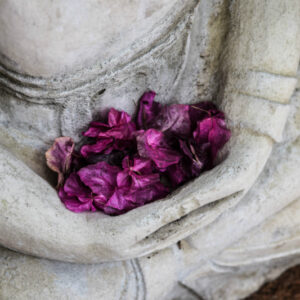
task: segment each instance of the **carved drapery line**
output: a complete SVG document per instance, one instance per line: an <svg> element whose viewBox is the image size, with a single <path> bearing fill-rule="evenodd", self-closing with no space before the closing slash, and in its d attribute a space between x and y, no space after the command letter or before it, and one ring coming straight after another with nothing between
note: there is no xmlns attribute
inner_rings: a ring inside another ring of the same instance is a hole
<svg viewBox="0 0 300 300"><path fill-rule="evenodd" d="M132 68L134 63L137 66L144 57L157 51L162 51L166 45L175 43L181 37L184 30L188 36L190 29L190 24L191 18L194 14L196 8L200 1L198 0L189 0L189 4L179 1L181 5L174 5L174 11L157 25L158 30L152 31L143 38L135 42L130 48L123 51L119 56L104 62L93 65L69 74L65 74L51 78L36 77L15 72L4 65L0 63L0 84L4 89L18 97L33 103L61 102L65 98L77 93L86 93L92 95L103 88L106 82L108 82L119 73L126 70L127 66Z"/></svg>

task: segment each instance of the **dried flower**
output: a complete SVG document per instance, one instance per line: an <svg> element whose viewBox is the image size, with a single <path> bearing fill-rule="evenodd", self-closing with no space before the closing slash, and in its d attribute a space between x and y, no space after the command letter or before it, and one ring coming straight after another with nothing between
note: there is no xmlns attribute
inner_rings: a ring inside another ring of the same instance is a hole
<svg viewBox="0 0 300 300"><path fill-rule="evenodd" d="M179 162L182 156L177 151L172 149L170 145L168 144L166 136L162 132L155 129L149 129L145 131L141 129L137 134L137 146L138 152L141 157L148 158L152 160L160 171L165 171L167 167L168 167Z"/></svg>
<svg viewBox="0 0 300 300"><path fill-rule="evenodd" d="M59 195L62 201L68 209L74 212L95 211L96 209L93 204L92 194L91 190L82 183L79 177L76 173L72 173L68 178L65 183L63 187L61 187L59 191Z"/></svg>
<svg viewBox="0 0 300 300"><path fill-rule="evenodd" d="M214 166L216 156L230 138L231 133L226 125L224 113L218 110L212 102L203 102L191 105L175 104L164 106L154 100L156 93L152 91L145 93L140 100L135 123L127 113L118 111L112 108L109 112L107 123L97 122L91 122L88 130L82 134L90 139L81 147L79 155L74 150L74 144L71 138L65 137L57 138L52 147L46 152L47 164L52 170L58 173L58 180L59 196L67 208L74 212L93 211L100 210L109 215L118 215L145 204L164 197L173 189Z"/></svg>
<svg viewBox="0 0 300 300"><path fill-rule="evenodd" d="M58 173L58 182L57 187L59 187L63 184L65 176L69 173L71 165L72 159L72 155L74 151L74 144L73 140L69 137L60 137L55 139L54 143L50 149L45 154L48 167L55 172Z"/></svg>
<svg viewBox="0 0 300 300"><path fill-rule="evenodd" d="M85 136L96 139L96 143L89 145L84 145L81 149L81 153L83 157L88 157L92 153L102 153L109 154L113 149L120 150L124 150L132 145L133 135L136 129L135 123L131 121L131 117L125 112L120 112L112 108L111 108L108 114L108 124L103 123L99 122L91 122L89 129L82 134Z"/></svg>

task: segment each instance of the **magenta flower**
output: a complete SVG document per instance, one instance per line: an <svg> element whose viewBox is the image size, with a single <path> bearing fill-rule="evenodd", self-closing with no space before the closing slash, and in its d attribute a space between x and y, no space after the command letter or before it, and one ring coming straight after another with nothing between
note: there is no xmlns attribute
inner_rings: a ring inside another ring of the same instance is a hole
<svg viewBox="0 0 300 300"><path fill-rule="evenodd" d="M123 170L117 174L117 184L119 188L125 187L131 189L138 189L143 188L149 185L154 184L160 181L160 177L158 173L153 173L153 168L152 161L148 159L138 157L134 157L134 159L130 159L127 155L123 160L122 164Z"/></svg>
<svg viewBox="0 0 300 300"><path fill-rule="evenodd" d="M161 132L155 129L149 129L145 131L141 130L137 132L137 146L138 152L141 157L147 158L152 160L156 166L160 171L165 171L167 167L168 167L179 162L182 156L177 151L172 149L168 144L165 135Z"/></svg>
<svg viewBox="0 0 300 300"><path fill-rule="evenodd" d="M156 96L155 92L151 91L144 94L141 98L139 104L139 108L137 116L137 124L139 128L144 129L153 128L158 130L164 132L172 133L179 136L185 136L189 135L191 130L190 127L189 109L189 105L178 104L174 104L162 107L160 103L154 101L155 96Z"/></svg>
<svg viewBox="0 0 300 300"><path fill-rule="evenodd" d="M77 174L78 174L82 182L91 189L92 192L100 197L102 203L106 201L104 199L108 200L113 193L116 186L116 175L120 172L120 168L116 166L112 166L105 162L98 162L97 164L89 165L79 170Z"/></svg>
<svg viewBox="0 0 300 300"><path fill-rule="evenodd" d="M59 193L60 198L65 205L68 209L74 212L95 211L96 209L93 204L92 191L82 183L79 177L76 173L71 173L65 183L63 187L60 188Z"/></svg>
<svg viewBox="0 0 300 300"><path fill-rule="evenodd" d="M92 153L102 153L109 154L113 149L120 150L124 150L132 145L133 135L136 129L135 123L131 121L131 117L125 112L120 112L112 108L111 108L108 114L108 124L103 123L99 122L91 122L89 129L82 134L91 138L96 138L96 143L89 145L84 145L80 150L83 157L88 157Z"/></svg>
<svg viewBox="0 0 300 300"><path fill-rule="evenodd" d="M157 181L157 182L150 185L146 185L142 188L137 189L133 188L127 188L125 187L116 189L114 193L109 200L106 205L106 210L111 214L116 215L120 214L137 207L145 205L145 204L156 200L165 197L169 193L169 189L161 183Z"/></svg>
<svg viewBox="0 0 300 300"><path fill-rule="evenodd" d="M58 173L58 180L57 187L62 186L65 177L70 171L72 160L72 155L74 151L74 143L72 139L68 137L60 137L55 139L54 143L50 149L46 153L46 159L48 167L55 172Z"/></svg>
<svg viewBox="0 0 300 300"><path fill-rule="evenodd" d="M152 127L163 132L168 135L173 135L184 138L188 138L191 132L191 124L189 114L189 105L179 104L171 104L173 105L164 106L160 112L157 116L152 122Z"/></svg>
<svg viewBox="0 0 300 300"><path fill-rule="evenodd" d="M117 188L105 206L115 209L114 214L122 213L131 209L165 196L168 192L168 190L160 181L160 177L159 173L153 173L153 168L151 160L138 157L131 159L127 155L122 162L123 171L120 171L117 176Z"/></svg>
<svg viewBox="0 0 300 300"><path fill-rule="evenodd" d="M126 112L122 112L118 111L113 108L111 108L108 114L108 124L103 123L99 122L91 122L89 129L82 134L88 137L97 138L108 138L112 137L116 139L120 139L120 140L124 139L126 140L131 138L132 132L136 130L135 124L131 121L131 117Z"/></svg>
<svg viewBox="0 0 300 300"><path fill-rule="evenodd" d="M104 208L104 212L111 215L118 215L130 210L138 206L137 204L131 202L132 197L128 197L127 195L128 191L127 189L116 189L106 204Z"/></svg>
<svg viewBox="0 0 300 300"><path fill-rule="evenodd" d="M154 100L156 93L151 91L146 93L141 97L135 123L126 112L121 112L112 108L109 112L107 123L97 122L91 122L88 130L82 134L88 138L88 142L82 146L79 153L75 152L73 140L67 137L58 138L46 154L47 164L54 171L58 173L58 181L59 195L66 208L74 212L93 211L100 210L109 215L119 215L133 209L164 197L173 189L200 175L203 171L214 167L216 156L230 138L231 133L226 125L224 113L218 110L212 102L203 102L191 105L175 104L164 106Z"/></svg>
<svg viewBox="0 0 300 300"><path fill-rule="evenodd" d="M105 153L106 154L111 152L114 148L114 139L112 138L99 138L101 139L97 139L95 144L87 144L82 146L80 150L81 155L85 158L88 159L90 155L95 154L101 153Z"/></svg>
<svg viewBox="0 0 300 300"><path fill-rule="evenodd" d="M170 183L175 187L187 181L200 175L203 170L208 167L207 145L202 145L196 146L191 138L189 141L179 140L180 147L182 155L182 158L178 164L170 166L167 170L167 173L169 177Z"/></svg>
<svg viewBox="0 0 300 300"><path fill-rule="evenodd" d="M106 212L110 211L108 208L107 210L108 202L114 194L117 187L117 174L121 171L119 167L115 166L112 166L105 162L100 162L93 165L89 165L86 167L79 170L78 174L81 180L84 184L90 188L93 194L93 202L95 207ZM115 214L115 210L112 210L111 213Z"/></svg>
<svg viewBox="0 0 300 300"><path fill-rule="evenodd" d="M210 153L212 161L215 159L220 149L222 149L225 144L231 137L231 132L227 129L225 121L223 119L216 117L210 117L197 122L197 127L193 133L193 136L195 140L196 145L200 146L201 145L208 143L210 148Z"/></svg>

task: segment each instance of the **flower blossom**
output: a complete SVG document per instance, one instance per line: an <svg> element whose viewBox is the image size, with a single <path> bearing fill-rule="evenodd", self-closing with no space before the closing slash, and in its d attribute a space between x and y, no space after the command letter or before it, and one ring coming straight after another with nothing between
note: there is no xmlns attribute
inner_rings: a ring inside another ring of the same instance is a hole
<svg viewBox="0 0 300 300"><path fill-rule="evenodd" d="M107 123L97 121L91 122L89 128L82 134L89 139L80 149L80 153L76 152L73 140L68 137L57 138L52 146L46 153L46 157L49 168L58 173L58 194L65 207L73 212L94 211L100 210L109 215L120 215L133 209L164 197L175 188L198 176L203 172L215 166L219 152L229 140L231 136L231 132L227 127L224 113L217 108L212 102L201 102L189 105L181 104L162 105L154 100L156 95L154 91L148 91L140 99L137 114L134 120L126 112L118 111L113 108L109 110Z"/></svg>

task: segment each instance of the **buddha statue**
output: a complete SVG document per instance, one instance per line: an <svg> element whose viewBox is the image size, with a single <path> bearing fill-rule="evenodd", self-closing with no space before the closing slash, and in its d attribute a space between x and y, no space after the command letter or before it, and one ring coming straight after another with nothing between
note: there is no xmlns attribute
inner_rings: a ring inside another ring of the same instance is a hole
<svg viewBox="0 0 300 300"><path fill-rule="evenodd" d="M0 4L0 179L1 187L0 210L0 299L199 299L241 299L254 291L267 280L273 279L287 268L300 262L300 168L300 94L298 81L300 48L300 3L296 0L229 1L225 0L114 0L33 1L27 2L2 0ZM227 154L219 165L178 189L165 198L135 209L123 215L112 217L101 212L76 214L67 210L61 202L54 187L52 173L47 169L44 154L57 136L71 136L76 142L81 142L81 133L98 114L112 107L134 113L139 98L146 89L155 90L160 103L194 103L207 100L215 102L226 114L233 135L225 150Z"/></svg>

